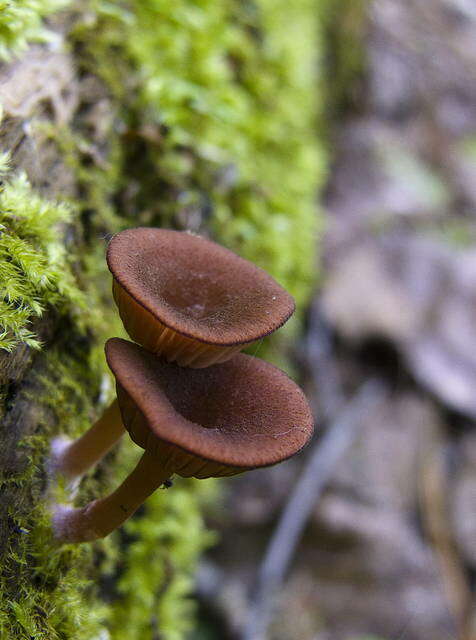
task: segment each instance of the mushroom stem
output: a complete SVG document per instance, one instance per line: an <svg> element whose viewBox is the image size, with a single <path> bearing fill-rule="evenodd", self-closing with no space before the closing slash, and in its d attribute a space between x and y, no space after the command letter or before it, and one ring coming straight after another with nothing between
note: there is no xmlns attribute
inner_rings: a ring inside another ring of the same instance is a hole
<svg viewBox="0 0 476 640"><path fill-rule="evenodd" d="M113 446L125 432L119 407L116 398L97 421L79 438L71 442L63 438L56 438L52 444L52 456L51 463L53 471L61 474L69 480L81 475L101 459Z"/></svg>
<svg viewBox="0 0 476 640"><path fill-rule="evenodd" d="M92 541L106 536L125 522L157 488L165 482L171 475L170 470L164 470L158 469L157 457L146 449L133 471L115 491L107 497L93 501L84 507L80 508L73 508L62 506L56 508L53 518L53 524L54 536L58 541L67 543Z"/></svg>

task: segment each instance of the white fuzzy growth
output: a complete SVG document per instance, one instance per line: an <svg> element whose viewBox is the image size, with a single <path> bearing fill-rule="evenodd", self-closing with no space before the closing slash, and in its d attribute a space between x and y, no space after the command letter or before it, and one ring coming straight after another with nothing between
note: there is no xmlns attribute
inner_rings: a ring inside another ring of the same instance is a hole
<svg viewBox="0 0 476 640"><path fill-rule="evenodd" d="M48 465L48 470L51 475L54 475L58 473L64 473L61 462L63 458L66 451L70 445L72 441L71 439L65 436L58 436L51 441L50 449L51 453Z"/></svg>
<svg viewBox="0 0 476 640"><path fill-rule="evenodd" d="M52 461L62 456L65 450L70 444L72 441L71 439L65 436L58 436L51 441L51 455Z"/></svg>
<svg viewBox="0 0 476 640"><path fill-rule="evenodd" d="M92 527L88 526L87 508L75 508L65 505L56 505L53 510L52 525L54 537L58 542L69 543L81 542L94 540L101 537Z"/></svg>

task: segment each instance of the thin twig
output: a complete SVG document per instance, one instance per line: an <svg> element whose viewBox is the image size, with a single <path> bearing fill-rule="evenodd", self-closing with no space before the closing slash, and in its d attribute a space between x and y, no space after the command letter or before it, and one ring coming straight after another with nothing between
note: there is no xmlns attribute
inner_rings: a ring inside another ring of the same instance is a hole
<svg viewBox="0 0 476 640"><path fill-rule="evenodd" d="M368 413L370 408L382 395L382 387L374 380L363 384L355 396L340 413L336 419L328 428L321 440L317 442L293 491L274 532L260 568L256 587L246 627L241 640L265 640L266 632L272 617L276 597L306 523L316 502L336 467L336 463L348 449L358 433L357 428Z"/></svg>
<svg viewBox="0 0 476 640"><path fill-rule="evenodd" d="M444 454L441 434L436 432L432 446L421 452L420 474L420 498L424 525L430 538L435 554L440 566L440 573L447 601L457 629L457 640L469 640L473 637L470 629L471 623L471 591L467 581L463 565L457 551L448 511L448 491L444 460Z"/></svg>

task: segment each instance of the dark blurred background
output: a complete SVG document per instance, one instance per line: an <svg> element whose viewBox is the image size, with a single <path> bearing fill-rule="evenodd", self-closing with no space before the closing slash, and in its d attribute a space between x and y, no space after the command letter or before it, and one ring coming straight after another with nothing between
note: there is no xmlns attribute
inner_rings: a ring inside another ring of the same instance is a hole
<svg viewBox="0 0 476 640"><path fill-rule="evenodd" d="M221 532L220 544L209 552L198 572L201 629L192 638L259 638L258 626L249 620L253 601L263 616L267 610L254 600L266 548L294 489L323 441L324 434L337 441L347 429L340 451L322 477L320 467L311 470L316 484L324 482L325 490L314 503L299 542L293 549L291 564L273 602L268 638L277 640L475 640L474 590L476 569L476 4L471 0L380 0L368 3L363 22L341 15L338 28L348 30L348 49L339 61L340 77L333 77L335 59L322 61L334 89L329 106L331 165L325 190L322 276L308 314L306 333L292 356L316 412L317 432L313 444L296 460L231 481L223 508L210 516L210 524ZM364 407L358 404L363 388L368 397Z"/></svg>

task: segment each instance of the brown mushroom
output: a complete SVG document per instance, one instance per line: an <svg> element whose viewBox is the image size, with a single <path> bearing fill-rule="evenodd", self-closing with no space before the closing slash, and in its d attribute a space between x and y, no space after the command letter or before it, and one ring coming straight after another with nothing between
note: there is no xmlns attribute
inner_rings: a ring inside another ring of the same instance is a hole
<svg viewBox="0 0 476 640"><path fill-rule="evenodd" d="M306 399L299 387L280 370L259 359L241 353L225 363L199 370L181 368L174 363L168 363L135 344L113 337L106 344L107 361L116 378L119 404L124 423L133 441L146 450L137 466L121 486L108 497L94 501L85 507L77 509L60 507L53 518L56 539L66 542L90 541L107 535L128 519L147 497L175 473L184 477L204 478L233 475L251 469L275 464L292 456L308 442L313 430L313 419Z"/></svg>
<svg viewBox="0 0 476 640"><path fill-rule="evenodd" d="M226 361L245 346L271 333L284 324L294 311L294 300L272 277L258 267L208 239L186 232L149 228L137 228L123 231L113 237L107 251L108 266L113 275L113 294L126 330L131 338L153 353L160 354L182 366L200 368Z"/></svg>

